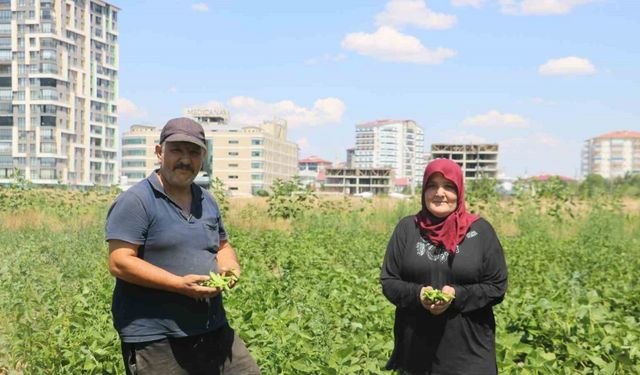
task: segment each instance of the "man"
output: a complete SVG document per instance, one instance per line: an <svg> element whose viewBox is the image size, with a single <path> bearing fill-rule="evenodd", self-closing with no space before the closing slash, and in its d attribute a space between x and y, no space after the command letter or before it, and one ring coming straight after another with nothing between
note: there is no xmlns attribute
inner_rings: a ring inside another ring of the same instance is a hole
<svg viewBox="0 0 640 375"><path fill-rule="evenodd" d="M106 223L106 239L109 245L109 271L117 278L112 301L114 324L122 343L122 352L127 374L222 374L260 374L258 367L242 341L227 323L220 289L201 286L201 282L208 280L210 271L239 276L241 271L234 249L229 244L217 204L211 195L193 182L201 167L207 150L203 128L196 122L186 117L169 120L161 131L160 142L155 149L160 165L149 177L128 189L116 199L109 211Z"/></svg>

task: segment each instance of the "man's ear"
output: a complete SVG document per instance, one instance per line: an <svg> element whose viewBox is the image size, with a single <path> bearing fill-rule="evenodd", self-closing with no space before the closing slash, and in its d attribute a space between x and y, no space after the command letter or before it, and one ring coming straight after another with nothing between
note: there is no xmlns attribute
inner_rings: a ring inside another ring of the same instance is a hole
<svg viewBox="0 0 640 375"><path fill-rule="evenodd" d="M161 159L162 153L162 146L160 145L156 145L155 148L155 154L157 155L158 159Z"/></svg>

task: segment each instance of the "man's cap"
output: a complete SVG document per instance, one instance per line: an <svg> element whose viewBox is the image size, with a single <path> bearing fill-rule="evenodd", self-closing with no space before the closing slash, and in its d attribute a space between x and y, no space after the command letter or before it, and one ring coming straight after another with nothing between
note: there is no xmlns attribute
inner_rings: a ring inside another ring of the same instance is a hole
<svg viewBox="0 0 640 375"><path fill-rule="evenodd" d="M203 127L197 122L189 118L183 117L175 118L168 121L163 128L160 135L160 144L167 142L188 142L193 143L205 149L207 149Z"/></svg>

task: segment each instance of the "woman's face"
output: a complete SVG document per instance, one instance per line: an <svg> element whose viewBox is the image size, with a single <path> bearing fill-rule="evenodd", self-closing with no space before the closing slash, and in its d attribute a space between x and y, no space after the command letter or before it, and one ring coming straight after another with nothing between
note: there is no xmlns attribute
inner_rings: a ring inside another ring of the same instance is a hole
<svg viewBox="0 0 640 375"><path fill-rule="evenodd" d="M457 203L458 197L455 185L450 181L444 178L441 173L435 173L429 177L424 194L425 201L427 209L435 216L439 218L443 218L454 212L457 207Z"/></svg>

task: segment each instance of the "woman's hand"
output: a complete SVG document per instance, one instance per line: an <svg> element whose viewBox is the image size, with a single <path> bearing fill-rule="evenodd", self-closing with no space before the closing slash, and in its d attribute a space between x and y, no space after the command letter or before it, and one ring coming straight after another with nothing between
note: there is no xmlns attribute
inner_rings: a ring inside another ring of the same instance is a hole
<svg viewBox="0 0 640 375"><path fill-rule="evenodd" d="M446 311L449 307L453 299L449 302L439 301L432 301L424 298L424 290L433 290L432 286L426 286L421 289L420 294L420 301L424 308L428 311L433 315L439 315ZM455 289L448 285L447 285L442 288L442 292L450 295L455 296Z"/></svg>

